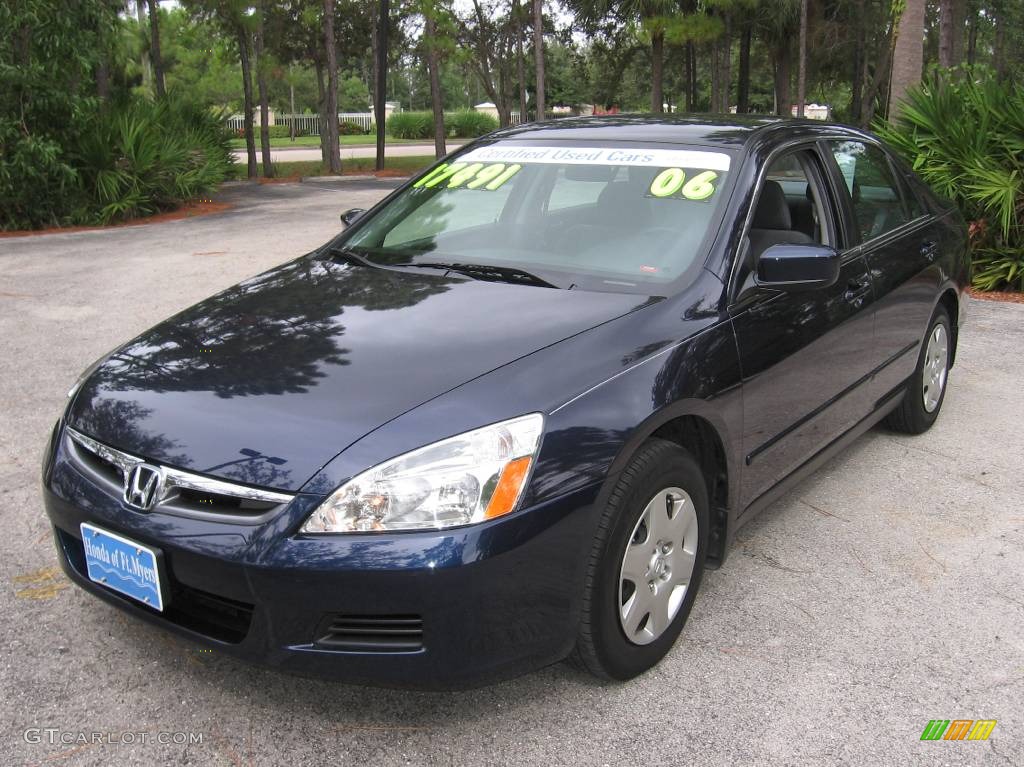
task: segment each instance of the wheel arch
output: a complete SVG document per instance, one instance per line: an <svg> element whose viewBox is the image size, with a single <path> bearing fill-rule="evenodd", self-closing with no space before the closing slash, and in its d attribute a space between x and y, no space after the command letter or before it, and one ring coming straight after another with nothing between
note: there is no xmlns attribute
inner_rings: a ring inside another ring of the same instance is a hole
<svg viewBox="0 0 1024 767"><path fill-rule="evenodd" d="M935 306L943 306L946 310L950 320L952 340L952 350L950 356L949 366L952 367L955 362L958 345L960 302L960 297L956 289L952 287L948 287L942 291Z"/></svg>
<svg viewBox="0 0 1024 767"><path fill-rule="evenodd" d="M691 453L700 466L707 485L712 526L709 532L708 565L715 568L723 561L726 550L730 509L738 491L734 457L730 449L729 430L718 412L702 401L689 401L674 404L653 414L635 429L614 460L609 471L609 481L612 486L620 473L645 442L652 438L664 439L679 445Z"/></svg>

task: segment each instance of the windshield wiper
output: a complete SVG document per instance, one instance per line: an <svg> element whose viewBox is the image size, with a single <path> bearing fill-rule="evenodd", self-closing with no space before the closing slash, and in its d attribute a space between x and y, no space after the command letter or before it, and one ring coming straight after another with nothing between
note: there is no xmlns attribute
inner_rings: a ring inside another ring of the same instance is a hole
<svg viewBox="0 0 1024 767"><path fill-rule="evenodd" d="M342 246L334 246L327 251L333 260L346 262L369 267L375 267L380 266L370 261L350 248Z"/></svg>
<svg viewBox="0 0 1024 767"><path fill-rule="evenodd" d="M518 268L482 264L431 262L417 262L403 265L411 267L442 269L464 275L478 280L530 285L539 287L558 288L554 284L538 276Z"/></svg>

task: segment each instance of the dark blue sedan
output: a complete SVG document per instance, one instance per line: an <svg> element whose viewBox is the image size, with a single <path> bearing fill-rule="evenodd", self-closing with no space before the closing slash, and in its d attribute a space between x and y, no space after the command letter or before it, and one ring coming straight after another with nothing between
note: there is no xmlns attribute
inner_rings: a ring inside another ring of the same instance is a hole
<svg viewBox="0 0 1024 767"><path fill-rule="evenodd" d="M604 678L628 679L650 668L669 651L690 612L705 568L720 566L738 527L879 420L900 432L923 433L938 417L955 354L968 267L963 219L871 135L832 124L771 120L619 118L562 120L504 130L472 143L402 187L370 211L348 211L343 233L316 251L213 296L132 340L92 366L75 386L45 454L44 495L63 568L77 584L113 605L220 651L287 671L372 684L443 688L481 684L566 659Z"/></svg>

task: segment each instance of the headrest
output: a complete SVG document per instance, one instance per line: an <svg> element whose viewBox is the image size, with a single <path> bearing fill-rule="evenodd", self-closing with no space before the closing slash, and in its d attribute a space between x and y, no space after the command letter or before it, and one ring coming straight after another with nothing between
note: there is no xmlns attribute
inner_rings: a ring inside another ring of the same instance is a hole
<svg viewBox="0 0 1024 767"><path fill-rule="evenodd" d="M575 181L588 182L609 182L613 178L618 166L606 165L567 164L564 169L564 175L566 179Z"/></svg>
<svg viewBox="0 0 1024 767"><path fill-rule="evenodd" d="M611 221L626 219L633 225L644 224L650 216L650 211L647 198L644 197L643 192L631 183L619 181L610 183L603 189L598 199L597 208L606 219L602 222L606 225Z"/></svg>
<svg viewBox="0 0 1024 767"><path fill-rule="evenodd" d="M774 230L792 230L792 224L790 210L783 189L779 183L771 180L765 182L759 197L752 222L752 228Z"/></svg>

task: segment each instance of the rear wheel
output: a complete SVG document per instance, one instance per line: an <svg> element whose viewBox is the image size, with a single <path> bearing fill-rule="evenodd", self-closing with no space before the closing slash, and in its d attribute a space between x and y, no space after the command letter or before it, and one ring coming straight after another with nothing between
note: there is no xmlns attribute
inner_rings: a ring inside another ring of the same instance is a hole
<svg viewBox="0 0 1024 767"><path fill-rule="evenodd" d="M674 443L655 438L644 445L622 474L606 505L589 560L582 620L572 661L600 678L626 680L657 664L673 645L689 614L704 570L709 521L707 489L701 470L691 455Z"/></svg>
<svg viewBox="0 0 1024 767"><path fill-rule="evenodd" d="M950 318L946 309L940 305L936 309L923 342L917 367L909 383L903 401L887 418L885 422L888 427L901 433L920 434L930 428L937 418L944 400L952 349L952 338Z"/></svg>

